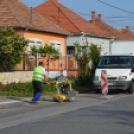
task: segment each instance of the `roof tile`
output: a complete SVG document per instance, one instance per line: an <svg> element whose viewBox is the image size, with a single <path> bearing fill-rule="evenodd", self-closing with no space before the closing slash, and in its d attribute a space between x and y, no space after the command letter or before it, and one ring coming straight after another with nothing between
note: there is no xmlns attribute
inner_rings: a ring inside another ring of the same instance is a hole
<svg viewBox="0 0 134 134"><path fill-rule="evenodd" d="M120 31L126 36L132 39L133 41L134 39L134 33L129 29L126 28Z"/></svg>
<svg viewBox="0 0 134 134"><path fill-rule="evenodd" d="M131 38L123 34L119 31L115 29L111 26L107 24L98 18L96 18L95 21L95 25L102 29L103 30L114 36L116 38L113 40L131 40Z"/></svg>
<svg viewBox="0 0 134 134"><path fill-rule="evenodd" d="M24 25L28 27L36 28L36 29L48 31L52 32L56 32L61 33L68 34L68 32L56 25L49 20L45 18L39 14L37 12L33 11L32 16L32 24L31 21L31 9L24 4L18 0L1 0L0 5L0 26L6 26L4 25L15 26L20 26Z"/></svg>
<svg viewBox="0 0 134 134"><path fill-rule="evenodd" d="M56 0L49 0L34 8L35 11L39 13L46 18L50 20L59 26L71 33L75 33L82 32L93 34L104 36L110 36L110 34L102 30L96 26L92 24L87 20L83 18L77 14L66 7L64 6Z"/></svg>

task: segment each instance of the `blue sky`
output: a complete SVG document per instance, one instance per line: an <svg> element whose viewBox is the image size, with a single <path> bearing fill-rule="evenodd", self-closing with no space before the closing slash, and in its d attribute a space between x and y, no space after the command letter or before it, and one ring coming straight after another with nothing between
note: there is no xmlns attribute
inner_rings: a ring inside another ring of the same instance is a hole
<svg viewBox="0 0 134 134"><path fill-rule="evenodd" d="M57 0L65 6L72 10L83 17L84 18L88 20L91 20L91 12L94 11L96 12L96 17L97 15L98 14L102 14L102 20L115 28L123 28L126 26L130 26L130 28L133 32L134 30L134 0L98 0ZM19 0L21 1L27 5L27 6L31 7L35 7L48 0ZM105 5L108 4L112 6ZM102 3L105 2L106 4ZM110 7L113 6L115 7ZM116 7L118 8L115 8ZM124 11L121 11L122 10Z"/></svg>

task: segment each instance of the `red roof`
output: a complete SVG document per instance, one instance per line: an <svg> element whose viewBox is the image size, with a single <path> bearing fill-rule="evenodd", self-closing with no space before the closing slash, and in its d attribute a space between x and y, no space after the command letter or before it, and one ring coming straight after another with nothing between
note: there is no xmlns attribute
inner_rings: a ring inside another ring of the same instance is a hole
<svg viewBox="0 0 134 134"><path fill-rule="evenodd" d="M35 28L39 30L49 31L52 32L68 34L69 33L58 26L53 23L49 20L45 18L36 12L34 10L32 13L32 23L31 20L31 9L24 4L18 0L1 0L0 3L0 26L6 26L4 25L15 26L19 26L26 25L24 26Z"/></svg>
<svg viewBox="0 0 134 134"><path fill-rule="evenodd" d="M132 39L130 40L134 40L134 33L130 30L128 26L124 29L120 31L126 36L130 38Z"/></svg>
<svg viewBox="0 0 134 134"><path fill-rule="evenodd" d="M103 36L110 36L109 33L106 32L102 30L96 26L90 23L89 22L89 21L83 18L66 7L64 6L56 0L49 0L34 8L35 11L39 13L46 18L50 20L57 25L71 33L77 33L81 32L93 34Z"/></svg>
<svg viewBox="0 0 134 134"><path fill-rule="evenodd" d="M121 32L117 30L111 26L102 21L100 18L95 18L95 25L105 31L114 36L116 38L113 40L132 40L132 39Z"/></svg>

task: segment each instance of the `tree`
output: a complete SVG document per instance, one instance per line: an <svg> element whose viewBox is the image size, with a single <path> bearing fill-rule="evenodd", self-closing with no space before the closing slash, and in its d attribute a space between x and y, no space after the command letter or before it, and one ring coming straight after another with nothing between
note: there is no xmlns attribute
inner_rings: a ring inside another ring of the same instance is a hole
<svg viewBox="0 0 134 134"><path fill-rule="evenodd" d="M82 82L84 77L84 76L89 75L90 70L88 65L91 59L92 59L93 63L96 65L98 62L100 58L100 52L98 47L96 46L98 45L91 44L89 47L89 43L86 37L84 40L83 38L83 45L80 45L78 42L74 43L75 49L75 51L74 56L76 60L79 65L80 69L78 70L80 73L80 78Z"/></svg>
<svg viewBox="0 0 134 134"><path fill-rule="evenodd" d="M96 67L99 61L101 56L100 55L100 50L99 50L101 47L99 49L97 45L91 44L89 47L90 53L89 54L90 60L91 58L95 66Z"/></svg>
<svg viewBox="0 0 134 134"><path fill-rule="evenodd" d="M90 60L89 53L89 48L88 44L89 44L87 40L86 39L83 43L83 45L80 45L78 42L74 43L75 49L76 50L74 54L73 54L76 60L79 65L80 69L79 68L80 74L80 78L82 79L85 75L89 74L88 64Z"/></svg>
<svg viewBox="0 0 134 134"><path fill-rule="evenodd" d="M28 41L27 41L19 34L14 31L11 27L6 26L4 27L0 27L0 71L9 71L14 70L12 69L16 66L15 65L23 61L24 59L23 55L22 54L24 53L25 49L28 44Z"/></svg>

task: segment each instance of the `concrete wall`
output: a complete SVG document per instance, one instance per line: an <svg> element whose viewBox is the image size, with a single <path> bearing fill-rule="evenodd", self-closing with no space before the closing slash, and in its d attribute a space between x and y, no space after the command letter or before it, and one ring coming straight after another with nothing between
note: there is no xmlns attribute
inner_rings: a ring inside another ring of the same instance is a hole
<svg viewBox="0 0 134 134"><path fill-rule="evenodd" d="M16 71L14 72L1 72L0 75L0 83L3 84L17 83L21 82L20 83L30 82L32 81L33 71ZM50 72L46 71L46 75L50 77L50 78L54 78L62 74L61 73L60 71L48 71ZM65 69L63 72L64 77L65 76L67 76L67 72Z"/></svg>
<svg viewBox="0 0 134 134"><path fill-rule="evenodd" d="M132 53L134 56L134 41L113 41L111 44L111 54L128 54Z"/></svg>
<svg viewBox="0 0 134 134"><path fill-rule="evenodd" d="M93 44L97 44L99 48L101 46L102 49L101 54L102 55L106 53L109 54L110 52L110 39L101 38L93 37L86 37L89 43L89 45L93 43ZM74 44L76 41L79 42L82 46L83 44L83 40L82 42L83 36L82 35L78 36L80 35L76 36L75 34L75 36L67 37L66 41L66 45L69 46L74 46Z"/></svg>
<svg viewBox="0 0 134 134"><path fill-rule="evenodd" d="M18 71L14 72L4 72L0 73L0 83L3 84L17 83L21 82L19 83L23 83L27 82L32 81L33 71Z"/></svg>

